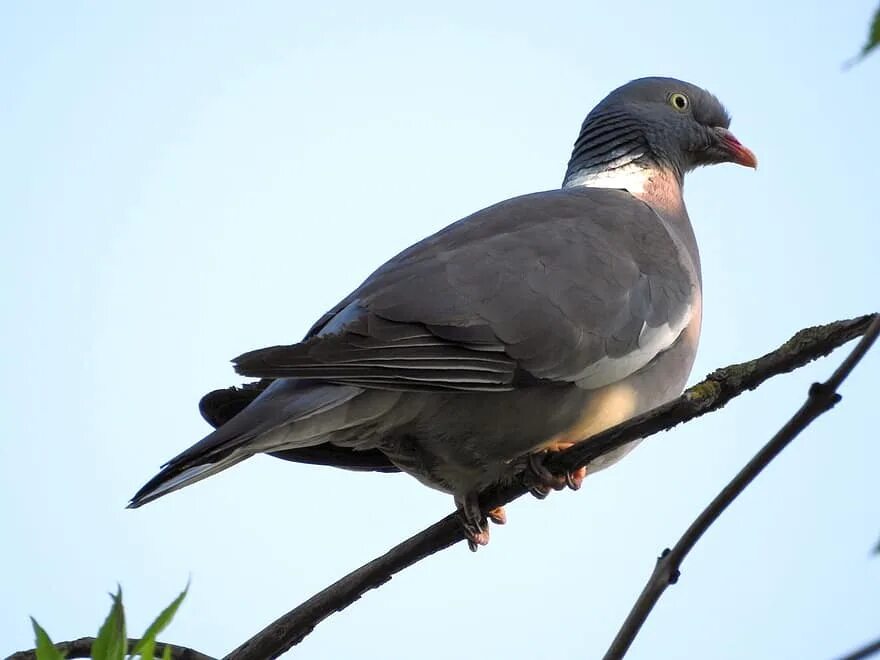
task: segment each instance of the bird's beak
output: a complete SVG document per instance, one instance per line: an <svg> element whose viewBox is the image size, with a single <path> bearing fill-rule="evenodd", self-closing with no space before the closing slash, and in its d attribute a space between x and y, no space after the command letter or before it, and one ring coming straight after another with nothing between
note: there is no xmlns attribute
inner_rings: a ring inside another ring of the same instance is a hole
<svg viewBox="0 0 880 660"><path fill-rule="evenodd" d="M757 168L757 159L754 153L742 144L739 141L729 130L717 126L714 130L718 136L722 148L729 156L729 161L737 164L755 169Z"/></svg>

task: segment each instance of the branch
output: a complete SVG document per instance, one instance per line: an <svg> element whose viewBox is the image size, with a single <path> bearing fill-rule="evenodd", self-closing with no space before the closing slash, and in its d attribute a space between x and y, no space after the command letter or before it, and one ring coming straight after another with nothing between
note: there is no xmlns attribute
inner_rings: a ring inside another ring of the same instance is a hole
<svg viewBox="0 0 880 660"><path fill-rule="evenodd" d="M668 586L677 582L682 562L702 536L724 511L792 440L816 419L836 405L842 398L836 391L875 341L880 333L880 314L873 321L858 344L827 381L812 384L805 402L795 414L712 501L701 513L671 550L667 548L661 555L647 583L605 655L605 660L616 660L623 658L645 621Z"/></svg>
<svg viewBox="0 0 880 660"><path fill-rule="evenodd" d="M345 608L369 590L380 586L391 579L393 575L438 551L447 548L464 539L461 523L457 513L452 513L416 535L396 546L380 557L366 564L320 592L278 619L226 656L223 660L263 660L275 658L303 640L319 623L332 614Z"/></svg>
<svg viewBox="0 0 880 660"><path fill-rule="evenodd" d="M847 654L837 659L839 660L862 660L880 652L880 638L871 643Z"/></svg>
<svg viewBox="0 0 880 660"><path fill-rule="evenodd" d="M863 334L877 315L870 315L802 330L775 351L755 360L717 370L673 401L592 437L587 441L555 455L548 465L552 470L572 469L586 464L597 457L632 441L643 438L720 408L739 394L755 388L771 377L792 371L832 351L843 344ZM391 549L385 554L344 577L281 617L226 656L223 660L264 660L277 657L301 641L324 619L358 600L364 593L389 581L393 575L423 559L464 539L463 531L457 514L450 514L430 527ZM526 488L519 482L488 491L481 499L483 511L508 503L526 492Z"/></svg>
<svg viewBox="0 0 880 660"><path fill-rule="evenodd" d="M68 658L92 658L91 650L95 637L84 637L75 640L57 643L54 646ZM214 658L189 648L161 642L156 642L156 653L160 658L166 647L170 647L172 660L215 660ZM6 658L6 660L36 660L37 656L35 649L14 653ZM127 653L131 653L140 640L136 639L129 639Z"/></svg>

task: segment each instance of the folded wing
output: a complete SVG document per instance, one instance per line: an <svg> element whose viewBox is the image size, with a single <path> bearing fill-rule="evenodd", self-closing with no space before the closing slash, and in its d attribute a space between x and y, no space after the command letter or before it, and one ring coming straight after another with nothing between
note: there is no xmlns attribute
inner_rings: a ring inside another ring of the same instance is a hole
<svg viewBox="0 0 880 660"><path fill-rule="evenodd" d="M691 258L651 208L621 190L584 189L551 191L512 199L474 214L404 251L370 276L359 288L323 317L300 344L270 347L247 353L235 359L236 370L243 375L271 378L301 378L368 388L422 391L503 391L540 381L575 382L586 388L600 387L635 372L671 345L690 321L697 276Z"/></svg>

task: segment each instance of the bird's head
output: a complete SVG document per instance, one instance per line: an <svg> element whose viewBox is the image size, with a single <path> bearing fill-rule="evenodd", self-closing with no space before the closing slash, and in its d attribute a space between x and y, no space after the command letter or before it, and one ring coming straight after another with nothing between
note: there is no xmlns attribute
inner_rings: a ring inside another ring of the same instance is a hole
<svg viewBox="0 0 880 660"><path fill-rule="evenodd" d="M584 177L605 178L622 168L630 171L661 168L672 171L680 181L687 172L699 166L728 162L754 168L758 165L755 155L738 141L729 130L730 116L717 98L705 90L692 84L671 78L649 77L632 81L613 91L592 110L585 120L575 145L566 176L566 185L578 185Z"/></svg>

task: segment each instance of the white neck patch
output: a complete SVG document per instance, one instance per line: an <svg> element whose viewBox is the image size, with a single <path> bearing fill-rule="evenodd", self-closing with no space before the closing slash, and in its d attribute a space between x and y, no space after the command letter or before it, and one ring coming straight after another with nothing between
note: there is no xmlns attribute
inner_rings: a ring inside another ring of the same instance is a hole
<svg viewBox="0 0 880 660"><path fill-rule="evenodd" d="M654 169L631 163L614 169L597 171L583 170L576 172L565 180L562 187L567 188L580 186L587 187L619 189L625 189L632 194L637 195L644 193L647 184L656 173Z"/></svg>

